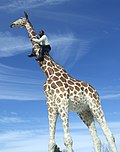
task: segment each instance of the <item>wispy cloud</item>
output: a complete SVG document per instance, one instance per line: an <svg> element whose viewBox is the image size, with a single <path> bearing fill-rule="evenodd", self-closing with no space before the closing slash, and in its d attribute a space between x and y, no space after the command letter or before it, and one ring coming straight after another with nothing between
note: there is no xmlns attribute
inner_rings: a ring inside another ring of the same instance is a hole
<svg viewBox="0 0 120 152"><path fill-rule="evenodd" d="M32 100L45 99L44 95L43 94L43 83L45 79L46 78L39 79L39 75L38 74L36 78L34 71L19 69L0 64L0 86L1 90L0 99L8 99L13 100L11 99L18 100ZM52 49L51 53L52 55L58 63L62 63L62 65L67 65L68 62L74 58L74 62L70 63L72 63L68 65L71 67L74 66L75 63L89 51L89 42L85 40L80 40L76 38L73 34L66 34L60 35L52 34L52 37L50 37L51 45L52 45ZM17 54L22 53L28 49L32 49L30 48L32 47L26 38L19 36L14 36L9 33L10 32L3 33L1 32L0 40L1 46L1 50L0 57L7 57L14 56ZM74 50L74 54L73 56L73 52ZM41 84L40 86L38 85Z"/></svg>
<svg viewBox="0 0 120 152"><path fill-rule="evenodd" d="M67 63L70 62L69 67L67 66L67 68L69 68L73 67L78 60L89 52L90 48L90 43L92 43L88 40L80 39L76 38L74 34L72 33L67 33L69 34L58 35L60 34L56 35L55 34L50 37L51 43L53 47L52 46L52 50L51 54L53 52L52 56L56 59L58 63L62 63L62 65L68 65ZM74 57L74 61L73 59Z"/></svg>
<svg viewBox="0 0 120 152"><path fill-rule="evenodd" d="M6 2L4 2L4 4L0 6L0 9L9 9L13 11L18 10L22 10L26 9L35 8L42 6L55 5L57 5L63 3L67 1L70 1L68 0L25 0L27 1L21 0L17 0L19 1L14 0L10 0Z"/></svg>
<svg viewBox="0 0 120 152"><path fill-rule="evenodd" d="M8 66L1 64L0 65L0 91L1 89L0 96L0 100L4 99L13 100L19 100L23 101L28 100L46 100L45 95L43 91L43 85L45 81L45 77L40 77L39 73L38 71L34 71L26 69L20 69ZM117 91L113 91L115 92L109 93L107 92L103 94L101 92L101 99L114 99L118 100L120 97L120 93ZM62 59L60 60L67 60L66 56L64 55L65 57ZM56 58L60 55L56 53Z"/></svg>
<svg viewBox="0 0 120 152"><path fill-rule="evenodd" d="M43 91L43 87L44 79L42 78L39 79L39 73L35 71L34 72L29 70L24 70L11 67L0 64L0 91L1 89L0 95L0 99L17 100L41 100L45 99Z"/></svg>
<svg viewBox="0 0 120 152"><path fill-rule="evenodd" d="M0 137L0 141L1 141L3 145L1 147L1 152L6 152L11 151L15 152L15 151L19 152L23 151L21 152L37 152L41 151L42 152L46 152L47 150L47 145L46 143L48 139L48 135L45 134L43 135L40 134L40 130L34 130L24 131L18 130L20 131L12 131L4 134Z"/></svg>
<svg viewBox="0 0 120 152"><path fill-rule="evenodd" d="M64 65L65 64L69 62L67 61L71 61L74 57L74 61L72 62L72 66L82 57L88 53L90 48L90 43L92 43L88 40L80 39L76 38L74 34L72 33L66 33L61 35L59 34L54 34L53 32L52 36L49 37L52 47L52 49L51 53L56 60ZM9 32L3 33L1 31L0 35L0 39L1 49L0 57L7 57L14 56L18 54L22 53L29 49L30 51L32 47L30 41L29 43L29 39L21 36L14 36L10 33ZM70 66L71 68L71 65Z"/></svg>
<svg viewBox="0 0 120 152"><path fill-rule="evenodd" d="M118 79L114 80L116 81L113 81L111 85L106 86L101 89L100 88L101 95L101 99L110 99L108 100L112 99L117 100L120 98L120 85L118 83ZM117 80L117 84L116 82Z"/></svg>
<svg viewBox="0 0 120 152"><path fill-rule="evenodd" d="M3 124L8 123L6 124L11 123L21 123L25 121L18 117L0 117L0 123L5 123Z"/></svg>
<svg viewBox="0 0 120 152"><path fill-rule="evenodd" d="M45 130L46 127L49 127L47 126L43 126L45 127L41 129L27 130L17 130L1 133L0 134L1 152L10 152L8 151L17 152L34 152L46 152L48 148L47 147L48 140L49 138L48 131ZM80 134L78 134L78 129L77 132L75 131L75 127L73 131L71 125L71 134L73 139L74 145L74 150L77 152L81 151L85 151L87 152L92 151L93 147L92 148L92 143L90 135L88 129L87 129L84 131L79 130L80 132ZM120 134L117 133L120 131L120 122L110 122L109 124L111 127L111 129L116 139L116 142L119 149L120 143L120 139L119 141L120 135ZM56 141L58 145L59 145L61 149L64 149L63 144L63 132L56 131ZM101 139L102 139L102 143L107 143L106 140L101 132L98 131L98 133ZM79 128L79 122L78 124L78 128ZM74 127L74 122L73 125ZM99 130L98 127L97 129Z"/></svg>
<svg viewBox="0 0 120 152"><path fill-rule="evenodd" d="M32 47L30 43L27 38L20 36L14 36L9 32L4 32L6 33L0 32L0 45L1 43L0 52L0 57L7 57L14 56L14 55L22 53L29 49L33 48Z"/></svg>
<svg viewBox="0 0 120 152"><path fill-rule="evenodd" d="M114 94L109 94L103 95L102 94L101 99L120 99L120 93L116 93Z"/></svg>

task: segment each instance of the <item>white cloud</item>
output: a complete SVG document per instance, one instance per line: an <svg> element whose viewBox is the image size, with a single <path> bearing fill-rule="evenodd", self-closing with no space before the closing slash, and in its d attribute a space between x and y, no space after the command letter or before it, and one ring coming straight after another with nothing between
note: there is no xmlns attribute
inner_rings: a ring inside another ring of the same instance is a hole
<svg viewBox="0 0 120 152"><path fill-rule="evenodd" d="M29 100L44 100L45 98L45 96L43 90L43 86L44 80L43 78L39 78L39 73L35 71L32 71L25 69L24 70L11 67L0 64L0 91L1 89L0 95L0 99L17 100L22 100L20 101Z"/></svg>
<svg viewBox="0 0 120 152"><path fill-rule="evenodd" d="M103 89L100 89L101 99L108 100L109 99L110 100L114 99L115 100L119 100L120 96L120 86L118 82L118 78L115 78L111 81L113 81L111 85L105 86L101 88Z"/></svg>
<svg viewBox="0 0 120 152"><path fill-rule="evenodd" d="M40 129L28 130L21 130L11 131L3 133L0 133L0 142L2 146L1 147L1 152L22 152L20 151L25 152L46 152L48 148L47 147L49 137L48 133L49 132L44 129L49 126L45 125L44 128ZM75 128L72 131L72 124L74 128L74 124L75 123L71 124L71 133L73 140L74 146L73 144L75 152L83 151L88 152L93 150L93 149L91 138L88 129L83 131L84 130L80 130L80 132L74 130ZM111 127L111 129L116 139L116 141L118 148L120 147L120 133L119 135L120 129L120 122L109 122L109 124ZM63 145L63 132L56 131L56 141L62 150L63 149L65 148ZM107 144L106 139L105 139L103 134L100 133L99 135L103 143ZM78 122L78 129L80 124ZM118 149L119 152L120 149ZM76 124L77 126L77 123Z"/></svg>
<svg viewBox="0 0 120 152"><path fill-rule="evenodd" d="M74 34L70 33L66 34L59 35L61 34L55 35L55 34L50 37L50 39L52 47L52 52L50 53L54 53L52 55L58 63L62 63L62 65L67 65L67 68L69 68L73 67L78 60L89 52L90 48L90 43L92 43L88 40L85 40L79 39L74 36ZM68 63L69 61L69 65L68 67Z"/></svg>
<svg viewBox="0 0 120 152"><path fill-rule="evenodd" d="M40 86L43 82L43 80L39 79L39 73L38 71L34 71L26 69L22 69L8 66L1 64L0 65L0 81L4 82L2 83L7 82L15 83L24 84L30 84L37 85L39 82Z"/></svg>
<svg viewBox="0 0 120 152"><path fill-rule="evenodd" d="M17 117L0 117L0 123L20 123L24 122L21 118Z"/></svg>
<svg viewBox="0 0 120 152"><path fill-rule="evenodd" d="M120 97L120 93L117 94L117 93L113 94L109 94L103 95L102 94L101 99L119 99Z"/></svg>
<svg viewBox="0 0 120 152"><path fill-rule="evenodd" d="M57 61L63 64L63 65L69 61L74 58L74 61L72 62L73 66L76 62L77 61L87 53L88 53L90 46L90 41L86 40L82 40L75 37L74 34L70 33L66 33L61 35L51 34L52 36L49 37L51 45L52 45L52 49L51 53L53 57L55 57ZM8 32L2 33L4 32L0 32L0 38L1 50L0 57L7 57L14 56L18 54L22 53L29 49L30 51L32 48L32 46L30 42L29 43L29 39L21 36L14 36L10 33Z"/></svg>
<svg viewBox="0 0 120 152"><path fill-rule="evenodd" d="M32 131L20 131L10 132L5 135L4 135L0 137L2 140L0 141L4 142L4 146L5 147L1 148L1 152L17 152L15 151L20 152L34 152L32 151L37 152L45 152L47 151L47 147L48 147L46 143L47 141L48 143L48 136L46 135L39 135L38 136L39 132L34 131L30 130Z"/></svg>
<svg viewBox="0 0 120 152"><path fill-rule="evenodd" d="M6 2L0 6L0 9L10 9L11 11L15 11L21 9L23 10L26 9L36 8L41 6L56 5L63 3L67 1L70 1L68 0L24 0L26 1L22 0L16 0L18 1L14 0L10 0Z"/></svg>
<svg viewBox="0 0 120 152"><path fill-rule="evenodd" d="M32 46L31 47L30 43L27 38L20 36L14 36L10 33L8 32L2 33L4 32L0 32L0 45L1 43L0 52L0 57L7 57L14 56L14 55L22 53L29 49L31 50Z"/></svg>
<svg viewBox="0 0 120 152"><path fill-rule="evenodd" d="M8 99L13 100L11 99L18 100L40 100L38 99L44 100L45 96L43 92L43 84L45 80L45 78L39 78L38 71L36 76L35 77L35 72L28 70L24 70L11 67L0 64L0 86L1 90L0 99ZM74 66L75 62L88 52L88 48L89 44L85 41L80 40L76 39L74 35L73 34L55 35L53 33L51 38L50 36L50 40L52 45L52 49L51 53L53 57L54 58L63 65L67 64L74 56L74 61L69 64L70 67ZM13 56L17 54L21 53L27 50L27 49L31 49L30 43L23 37L18 37L14 36L7 32L5 33L1 33L0 39L1 47L1 52L0 57L6 57ZM72 55L72 54L74 50L74 55ZM73 47L77 45L77 47ZM6 43L7 40L7 45Z"/></svg>
<svg viewBox="0 0 120 152"><path fill-rule="evenodd" d="M6 99L13 100L11 99L18 100L41 100L45 99L45 96L43 92L43 85L44 79L42 78L39 79L38 71L35 77L35 72L33 72L29 70L24 70L11 67L0 64L0 86L1 90L0 99ZM68 53L68 49L72 44L73 46L74 41L76 41L73 35L64 35L64 39L63 41L63 36L58 36L58 38L57 39L54 35L51 39L51 42L56 51L53 55L61 60L57 60L61 62L63 61L66 62L71 54L71 52ZM17 43L16 45L16 37L11 36L11 34L7 33L7 39L8 37L10 47L6 47L5 43L4 45L4 40L1 44L4 46L1 46L1 52L2 50L1 56L3 56L7 57L15 55L18 53L20 53L28 48L26 47L22 47L26 45L24 38L18 38ZM59 53L56 49L58 49L59 45L62 50L60 54L61 54L61 59ZM19 46L20 48L20 52L18 50ZM13 45L17 46L16 47L15 49ZM20 39L23 39L23 41L20 41ZM5 36L3 39L5 40ZM56 40L55 42L52 40ZM1 37L0 42L2 39ZM66 46L66 47L63 46L67 45ZM63 57L64 55L64 59Z"/></svg>

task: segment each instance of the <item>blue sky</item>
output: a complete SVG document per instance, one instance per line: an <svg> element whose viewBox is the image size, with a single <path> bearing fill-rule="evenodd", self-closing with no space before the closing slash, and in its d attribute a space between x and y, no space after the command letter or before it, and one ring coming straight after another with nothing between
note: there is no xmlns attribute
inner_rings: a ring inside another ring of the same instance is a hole
<svg viewBox="0 0 120 152"><path fill-rule="evenodd" d="M49 128L48 124L46 99L43 90L43 85L46 79L44 74L34 59L29 59L27 55L31 50L32 47L28 38L27 30L18 28L12 29L8 27L11 23L19 18L24 16L23 12L27 11L29 15L29 18L38 34L40 28L44 29L49 38L52 48L50 53L56 62L62 65L68 72L74 78L88 82L97 89L100 95L103 108L106 118L111 129L116 138L117 145L120 152L120 100L120 69L119 71L120 61L119 59L120 55L120 2L117 0L73 0L25 0L1 0L0 5L0 81L0 152L46 152L49 135ZM83 151L87 152L92 151L92 144L88 129L77 116L75 113L70 113L70 129L73 139L75 152ZM59 118L57 126L56 140L61 149L65 148L63 144L63 131L61 121ZM104 144L106 141L98 125L97 126L98 132Z"/></svg>

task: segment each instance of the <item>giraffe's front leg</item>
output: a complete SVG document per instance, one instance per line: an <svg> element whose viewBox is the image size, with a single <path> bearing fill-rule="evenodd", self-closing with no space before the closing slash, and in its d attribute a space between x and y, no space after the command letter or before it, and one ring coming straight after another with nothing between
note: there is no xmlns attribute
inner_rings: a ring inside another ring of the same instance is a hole
<svg viewBox="0 0 120 152"><path fill-rule="evenodd" d="M58 113L54 106L50 106L49 104L48 111L49 125L50 137L49 141L48 150L50 152L54 152L56 143L55 142L55 135L56 123L58 115Z"/></svg>
<svg viewBox="0 0 120 152"><path fill-rule="evenodd" d="M70 135L69 129L68 114L68 107L67 103L64 103L67 101L63 101L61 104L61 105L58 111L59 111L59 114L61 118L63 126L64 132L64 145L66 146L67 152L73 152L72 145L73 145L73 141Z"/></svg>

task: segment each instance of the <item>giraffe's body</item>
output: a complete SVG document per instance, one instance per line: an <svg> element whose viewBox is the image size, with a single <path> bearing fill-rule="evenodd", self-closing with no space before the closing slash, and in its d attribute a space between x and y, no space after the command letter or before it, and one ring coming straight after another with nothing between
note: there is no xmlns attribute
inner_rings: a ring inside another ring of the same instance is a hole
<svg viewBox="0 0 120 152"><path fill-rule="evenodd" d="M59 100L63 99L64 100L65 95L67 96L68 104L68 110L74 112L82 112L86 110L89 110L89 107L93 105L96 101L97 105L96 109L97 107L98 109L100 105L99 96L96 90L91 86L87 83L82 81L76 80L69 75L62 67L56 66L51 68L49 73L51 72L50 76L47 80L44 86L45 93L53 96L55 101L57 101L59 104ZM51 57L47 57L45 58L49 58ZM54 61L49 61L52 62ZM47 67L49 67L48 65Z"/></svg>
<svg viewBox="0 0 120 152"><path fill-rule="evenodd" d="M71 152L73 151L72 146L72 139L69 132L68 117L68 112L71 111L76 112L83 121L87 126L89 128L93 143L95 152L101 152L101 143L99 138L98 137L95 126L94 122L94 118L96 119L103 131L105 135L110 147L112 151L113 152L117 152L117 148L116 147L114 138L110 130L107 125L102 109L99 96L97 92L92 86L87 83L82 81L76 80L69 75L64 69L64 68L57 64L49 55L45 55L44 60L43 62L38 61L39 64L45 74L47 78L47 79L44 85L44 90L46 95L48 108L48 113L50 130L49 151L50 152L54 152L55 146L55 133L56 123L58 115L60 116L63 124L64 132L64 143L67 149L67 152ZM28 20L28 17L25 13L26 17L27 18L20 19L15 22L12 23L12 27L16 26L20 27L26 27L28 31L30 39L34 37L37 37L32 26ZM36 56L39 49L39 45L31 40ZM24 26L23 26L23 22L24 22Z"/></svg>

